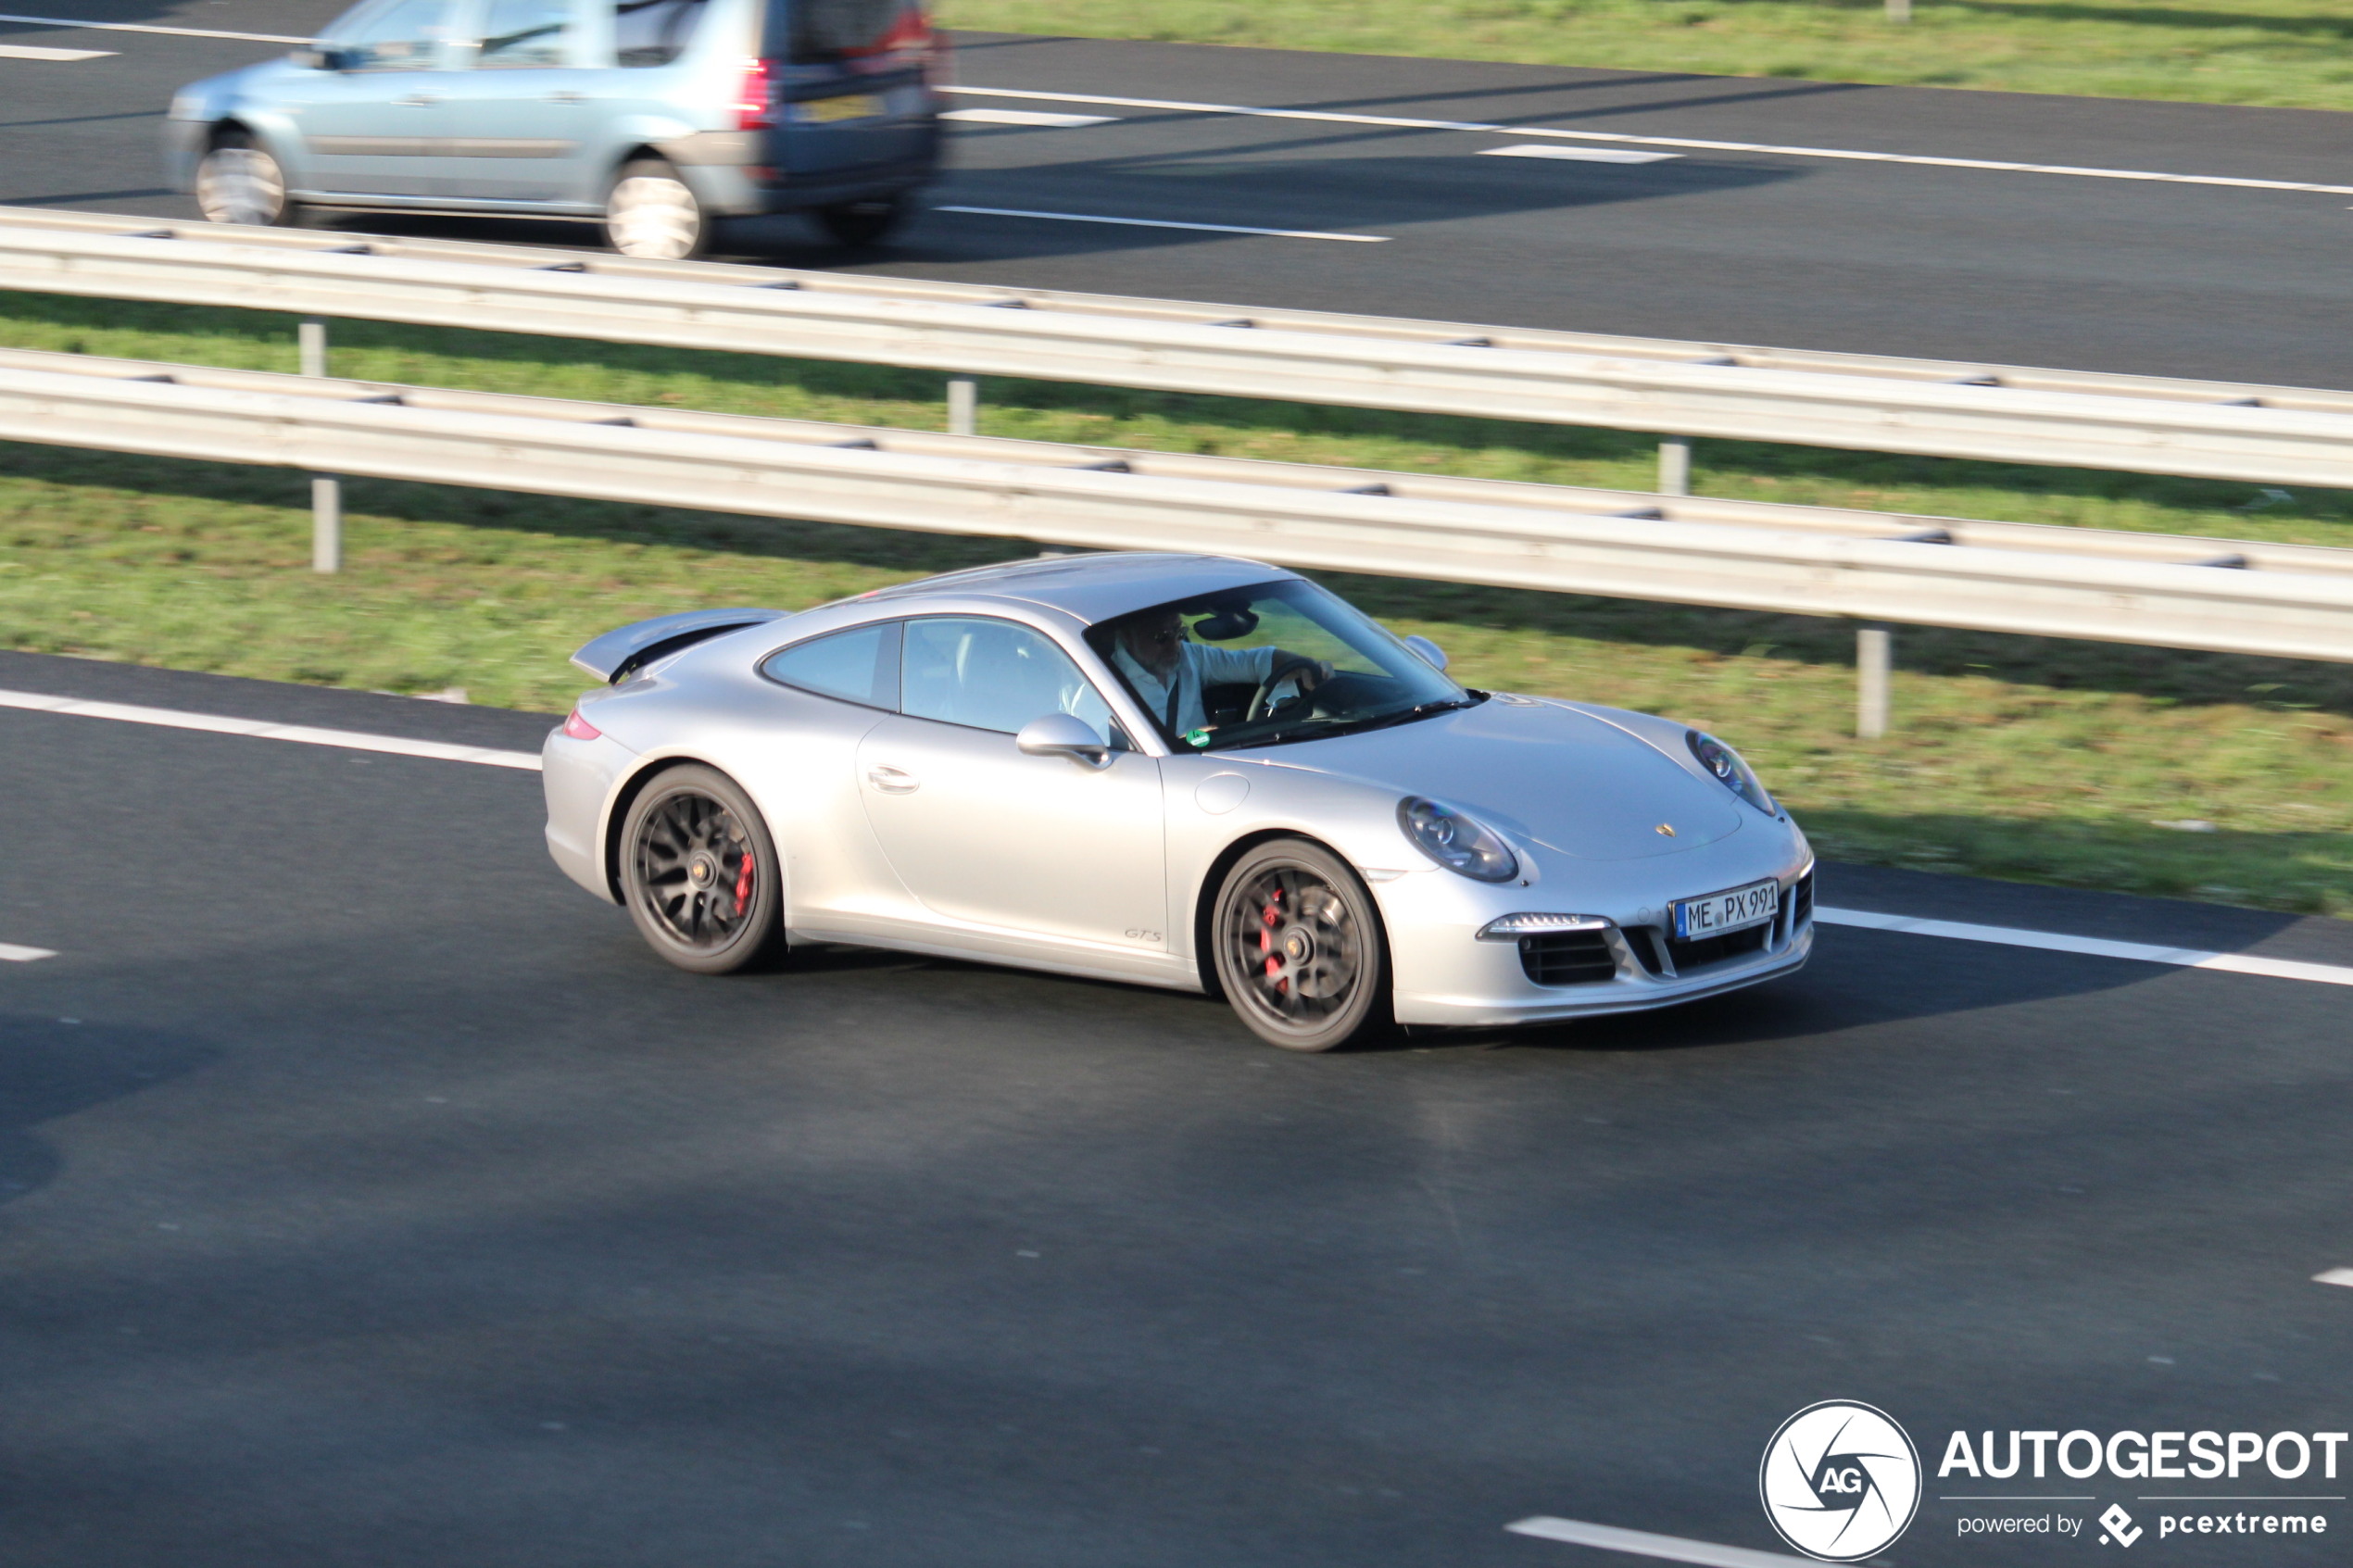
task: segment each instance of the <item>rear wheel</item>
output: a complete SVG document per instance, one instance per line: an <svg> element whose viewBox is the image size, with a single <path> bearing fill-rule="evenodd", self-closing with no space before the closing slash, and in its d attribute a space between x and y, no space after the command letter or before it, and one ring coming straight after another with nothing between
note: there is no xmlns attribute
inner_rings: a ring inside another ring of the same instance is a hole
<svg viewBox="0 0 2353 1568"><path fill-rule="evenodd" d="M895 197L841 204L817 209L816 218L828 235L844 246L862 247L872 245L886 238L905 220L909 205L904 197Z"/></svg>
<svg viewBox="0 0 2353 1568"><path fill-rule="evenodd" d="M1312 1053L1332 1049L1387 1021L1389 986L1384 940L1370 896L1350 868L1331 852L1302 839L1272 840L1249 853L1227 872L1214 907L1212 934L1216 978L1238 1016L1261 1038L1282 1048Z"/></svg>
<svg viewBox="0 0 2353 1568"><path fill-rule="evenodd" d="M784 947L778 859L763 822L747 795L725 774L693 764L664 771L640 794L624 817L620 848L624 901L641 935L659 955L683 970L715 974L742 970L775 958Z"/></svg>
<svg viewBox="0 0 2353 1568"><path fill-rule="evenodd" d="M623 257L673 261L698 257L709 247L713 223L693 191L670 163L656 159L645 159L623 167L609 195L604 223L609 244Z"/></svg>
<svg viewBox="0 0 2353 1568"><path fill-rule="evenodd" d="M243 132L224 132L200 160L195 178L195 195L202 216L211 222L267 226L290 224L296 211L288 195L283 170L275 158Z"/></svg>

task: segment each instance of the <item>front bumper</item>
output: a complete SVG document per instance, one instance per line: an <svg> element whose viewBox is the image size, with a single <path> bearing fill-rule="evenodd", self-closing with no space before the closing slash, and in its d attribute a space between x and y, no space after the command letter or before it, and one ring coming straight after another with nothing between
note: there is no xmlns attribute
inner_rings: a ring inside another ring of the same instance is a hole
<svg viewBox="0 0 2353 1568"><path fill-rule="evenodd" d="M209 143L213 128L209 121L190 119L166 119L160 133L163 171L167 187L182 194L194 191L197 168Z"/></svg>

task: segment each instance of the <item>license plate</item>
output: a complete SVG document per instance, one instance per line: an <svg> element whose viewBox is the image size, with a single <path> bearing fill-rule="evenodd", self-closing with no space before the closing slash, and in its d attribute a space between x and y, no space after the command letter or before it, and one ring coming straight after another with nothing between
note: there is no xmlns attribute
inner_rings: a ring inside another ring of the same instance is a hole
<svg viewBox="0 0 2353 1568"><path fill-rule="evenodd" d="M1770 921L1779 910L1780 886L1778 881L1770 880L1702 897L1675 901L1670 906L1675 939L1691 940L1743 929Z"/></svg>
<svg viewBox="0 0 2353 1568"><path fill-rule="evenodd" d="M877 117L884 113L884 102L878 94L861 94L801 101L794 106L798 118L807 122L828 123Z"/></svg>

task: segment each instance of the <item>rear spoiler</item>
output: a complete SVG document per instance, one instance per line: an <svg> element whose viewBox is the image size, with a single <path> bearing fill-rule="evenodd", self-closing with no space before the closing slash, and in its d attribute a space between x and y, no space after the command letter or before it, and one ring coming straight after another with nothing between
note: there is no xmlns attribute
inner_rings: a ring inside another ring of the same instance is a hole
<svg viewBox="0 0 2353 1568"><path fill-rule="evenodd" d="M761 608L741 608L683 612L635 622L595 637L571 656L571 664L606 684L616 684L645 664L691 645L728 632L785 618L789 612Z"/></svg>

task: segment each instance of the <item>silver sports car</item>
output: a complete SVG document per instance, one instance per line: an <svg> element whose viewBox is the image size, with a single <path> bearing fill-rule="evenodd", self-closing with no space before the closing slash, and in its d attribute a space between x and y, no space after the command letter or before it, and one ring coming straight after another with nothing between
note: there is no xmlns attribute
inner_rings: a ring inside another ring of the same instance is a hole
<svg viewBox="0 0 2353 1568"><path fill-rule="evenodd" d="M1152 552L1033 558L934 577L793 614L758 609L697 611L644 621L592 640L573 661L600 681L544 747L548 843L558 864L585 888L627 909L648 943L673 964L712 974L769 961L799 944L849 943L1222 994L1260 1037L1290 1050L1327 1050L1374 1024L1497 1025L1656 1008L1792 973L1810 953L1812 858L1806 837L1729 746L1678 723L1629 711L1457 686L1426 638L1398 639L1331 593L1282 569L1240 559Z"/></svg>

